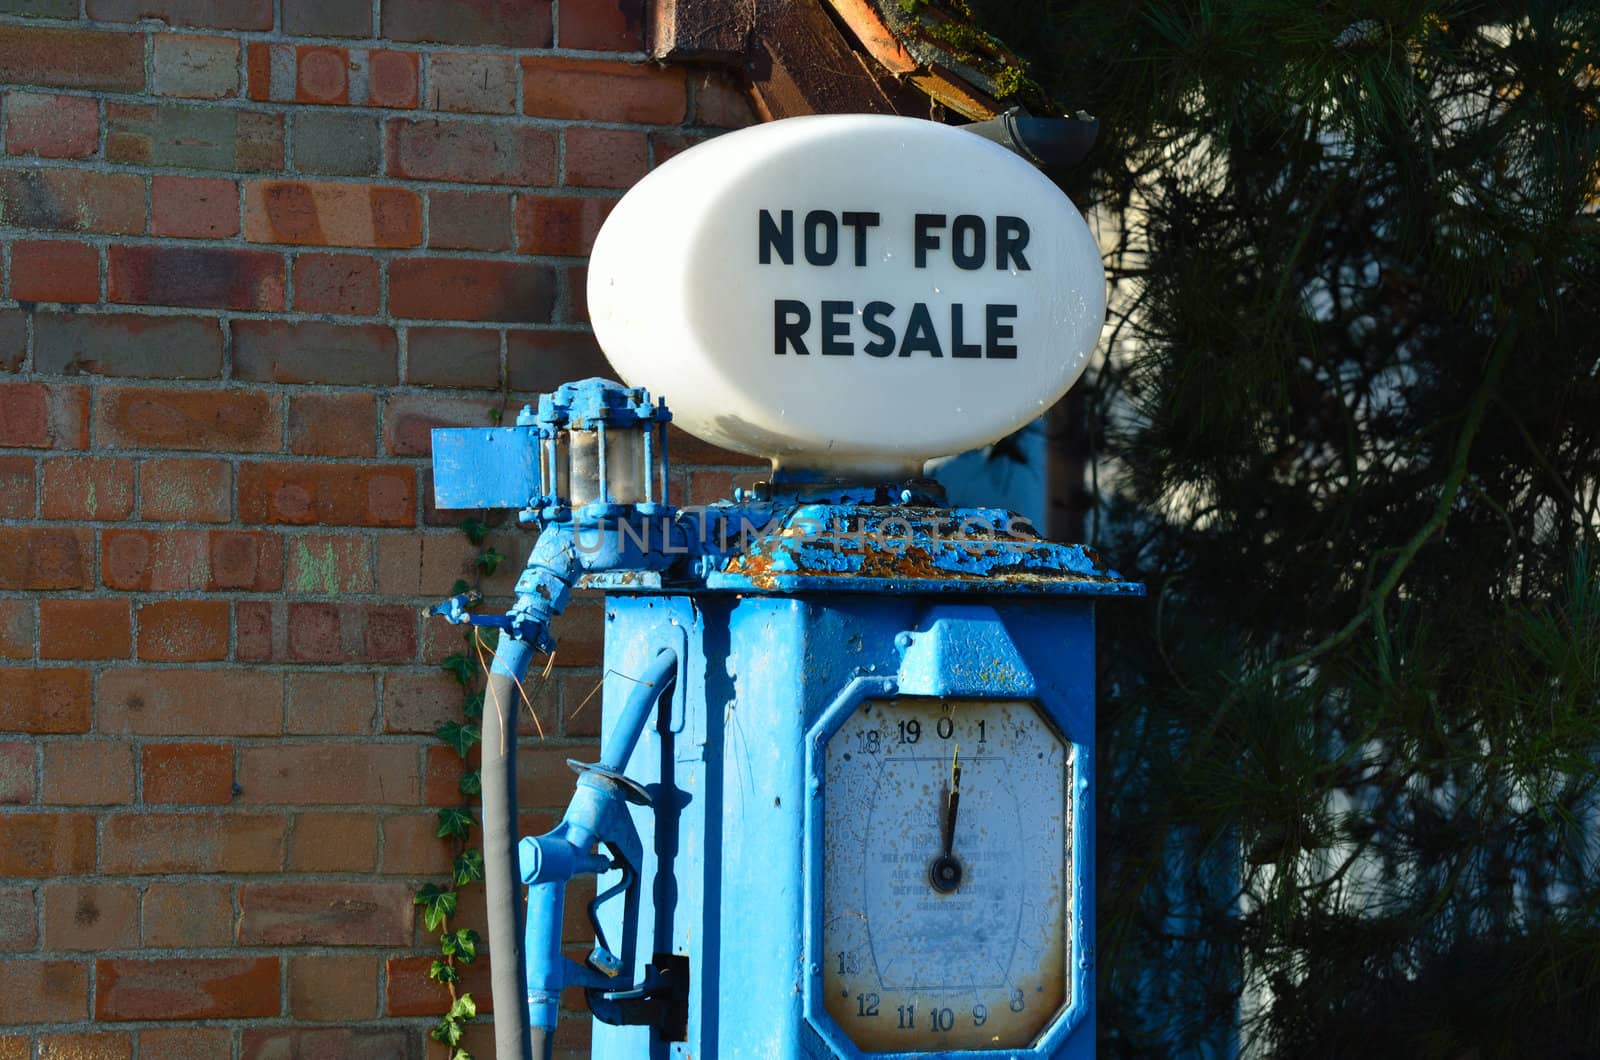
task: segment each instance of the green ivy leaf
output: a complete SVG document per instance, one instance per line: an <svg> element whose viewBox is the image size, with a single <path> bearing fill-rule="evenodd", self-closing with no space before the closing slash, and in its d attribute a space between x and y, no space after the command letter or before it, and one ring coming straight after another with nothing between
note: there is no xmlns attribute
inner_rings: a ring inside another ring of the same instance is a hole
<svg viewBox="0 0 1600 1060"><path fill-rule="evenodd" d="M471 928L462 928L455 932L458 959L464 963L472 963L476 958L478 944L481 940L479 935Z"/></svg>
<svg viewBox="0 0 1600 1060"><path fill-rule="evenodd" d="M472 1055L466 1049L456 1048L451 1055L450 1060L473 1060Z"/></svg>
<svg viewBox="0 0 1600 1060"><path fill-rule="evenodd" d="M481 731L477 725L470 723L443 722L436 728L435 733L440 740L455 750L463 759L473 747L481 741Z"/></svg>
<svg viewBox="0 0 1600 1060"><path fill-rule="evenodd" d="M485 700L485 693L479 692L466 695L462 705L462 710L465 717L470 720L481 719L483 712Z"/></svg>
<svg viewBox="0 0 1600 1060"><path fill-rule="evenodd" d="M477 1017L477 1010L475 1002L470 993L462 993L457 998L445 1018L449 1020L469 1020Z"/></svg>
<svg viewBox="0 0 1600 1060"><path fill-rule="evenodd" d="M462 886L484 878L484 869L483 854L481 850L476 848L468 848L454 859L454 879L457 886Z"/></svg>
<svg viewBox="0 0 1600 1060"><path fill-rule="evenodd" d="M471 586L463 579L457 579L452 586L451 593L452 596L460 595L471 591Z"/></svg>
<svg viewBox="0 0 1600 1060"><path fill-rule="evenodd" d="M423 906L424 922L429 931L439 930L442 924L456 912L458 897L454 890L447 890L436 885L430 884L420 889L414 897L414 904Z"/></svg>
<svg viewBox="0 0 1600 1060"><path fill-rule="evenodd" d="M504 413L502 408L498 406L494 406L487 409L487 416L491 424L498 425L502 422Z"/></svg>
<svg viewBox="0 0 1600 1060"><path fill-rule="evenodd" d="M440 662L440 668L453 675L460 684L464 686L468 685L476 678L477 662L466 654L457 652L448 656Z"/></svg>
<svg viewBox="0 0 1600 1060"><path fill-rule="evenodd" d="M453 1048L457 1046L464 1032L464 1028L459 1020L448 1014L430 1033L433 1038L444 1043Z"/></svg>
<svg viewBox="0 0 1600 1060"><path fill-rule="evenodd" d="M487 524L478 518L469 516L463 519L459 525L471 544L478 547L485 539L489 531Z"/></svg>
<svg viewBox="0 0 1600 1060"><path fill-rule="evenodd" d="M471 827L475 822L469 810L457 807L450 807L439 810L437 836L442 837L450 837L464 840L469 836Z"/></svg>
<svg viewBox="0 0 1600 1060"><path fill-rule="evenodd" d="M446 961L436 959L431 962L429 973L429 978L446 985L453 984L459 981L459 973Z"/></svg>
<svg viewBox="0 0 1600 1060"><path fill-rule="evenodd" d="M483 571L486 576L492 576L500 563L505 557L493 547L489 547L474 557L473 563Z"/></svg>
<svg viewBox="0 0 1600 1060"><path fill-rule="evenodd" d="M477 770L470 770L462 774L458 784L460 792L467 796L476 796L481 794L481 772Z"/></svg>

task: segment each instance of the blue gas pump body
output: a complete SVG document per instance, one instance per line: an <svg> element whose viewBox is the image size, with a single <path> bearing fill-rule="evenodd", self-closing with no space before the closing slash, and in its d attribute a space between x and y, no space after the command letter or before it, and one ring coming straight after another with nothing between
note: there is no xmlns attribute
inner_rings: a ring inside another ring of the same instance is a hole
<svg viewBox="0 0 1600 1060"><path fill-rule="evenodd" d="M1083 547L1046 542L1003 510L945 508L931 483L878 486L782 481L709 507L679 511L654 494L643 515L604 503L576 521L535 473L542 460L518 449L550 442L529 411L516 436L488 431L436 431L436 490L452 508L515 503L526 518L581 542L585 525L595 532L595 548L539 543L510 616L480 618L539 648L548 642L537 626L551 574L604 592L605 645L602 742L607 767L584 779L560 835L522 840L522 877L532 885L526 951L531 1018L551 1020L561 985L584 985L595 1013L591 1056L605 1060L712 1057L769 1060L876 1057L1092 1057L1094 1052L1094 603L1099 598L1142 594ZM829 795L822 759L829 740L860 703L898 696L1031 701L1071 749L1066 1000L1027 1046L947 1052L862 1052L824 1008L823 983L824 812ZM559 859L590 861L602 899L594 908L598 954L586 967L559 956L559 941L533 937L562 923L539 886L555 886L583 867L550 868ZM676 675L640 725L640 675L675 657ZM474 619L459 599L438 609L461 622ZM618 389L595 379L582 387Z"/></svg>

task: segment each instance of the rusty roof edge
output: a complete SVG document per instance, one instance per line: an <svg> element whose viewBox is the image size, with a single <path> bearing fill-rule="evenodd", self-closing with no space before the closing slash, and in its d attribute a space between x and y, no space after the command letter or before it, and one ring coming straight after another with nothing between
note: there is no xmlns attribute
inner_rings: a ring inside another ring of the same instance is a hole
<svg viewBox="0 0 1600 1060"><path fill-rule="evenodd" d="M960 58L955 52L931 39L926 33L912 32L919 24L914 17L899 10L895 0L825 0L842 24L847 28L868 55L891 74L908 82L937 102L973 121L992 119L1005 108L995 97L996 82Z"/></svg>

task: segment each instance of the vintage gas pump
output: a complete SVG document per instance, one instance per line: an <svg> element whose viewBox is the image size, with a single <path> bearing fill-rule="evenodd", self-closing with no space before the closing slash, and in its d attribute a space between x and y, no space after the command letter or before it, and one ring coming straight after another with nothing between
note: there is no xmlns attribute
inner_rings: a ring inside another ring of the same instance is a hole
<svg viewBox="0 0 1600 1060"><path fill-rule="evenodd" d="M1101 329L1105 294L1097 250L1083 219L1052 183L1011 152L960 130L910 119L849 116L795 119L736 132L685 152L646 178L619 203L593 250L588 297L597 338L627 385L594 379L559 387L507 428L435 431L435 486L441 507L512 507L540 534L507 615L477 615L463 597L435 609L453 620L502 627L485 714L484 806L498 1056L548 1056L562 987L583 986L595 1018L596 1058L1061 1057L1093 1055L1093 601L1141 593L1080 546L1049 543L1006 510L951 507L921 472L925 459L994 441L1050 407L1080 374ZM602 761L576 764L575 795L560 825L543 837L515 837L515 689L576 583L606 592ZM709 507L672 506L665 427L672 420L706 441L773 459L772 480ZM567 881L596 873L592 950L581 964L561 952Z"/></svg>

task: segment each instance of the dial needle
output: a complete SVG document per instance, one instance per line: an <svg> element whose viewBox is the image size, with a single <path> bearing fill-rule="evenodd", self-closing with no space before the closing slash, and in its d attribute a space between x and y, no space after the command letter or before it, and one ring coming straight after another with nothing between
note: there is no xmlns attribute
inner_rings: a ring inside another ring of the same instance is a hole
<svg viewBox="0 0 1600 1060"><path fill-rule="evenodd" d="M961 770L959 762L959 745L953 750L949 782L944 791L944 806L942 830L942 855L947 858L953 856L953 839L959 805Z"/></svg>

